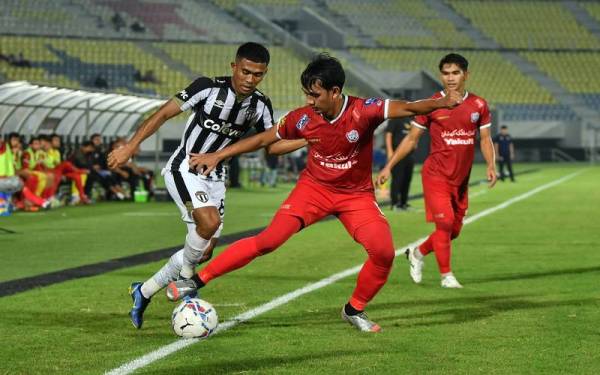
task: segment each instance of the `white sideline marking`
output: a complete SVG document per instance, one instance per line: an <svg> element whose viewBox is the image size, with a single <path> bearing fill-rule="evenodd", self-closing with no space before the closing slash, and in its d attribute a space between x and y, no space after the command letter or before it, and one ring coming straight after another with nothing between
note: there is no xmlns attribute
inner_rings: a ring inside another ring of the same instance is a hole
<svg viewBox="0 0 600 375"><path fill-rule="evenodd" d="M330 276L319 281L276 298L266 303L239 315L219 325L214 334L224 331L253 318L274 309L291 301L303 295L327 286L347 277L358 273L362 266L362 264ZM106 373L109 375L122 375L129 374L154 362L200 341L199 339L180 339L172 343L164 346L147 354L122 365ZM585 170L580 170L549 183L543 185L508 200L496 206L484 210L464 220L464 225L469 224L527 198L549 188L553 187L578 175ZM424 241L428 237L423 237L396 250L396 256L404 254L404 250L408 247L412 247Z"/></svg>

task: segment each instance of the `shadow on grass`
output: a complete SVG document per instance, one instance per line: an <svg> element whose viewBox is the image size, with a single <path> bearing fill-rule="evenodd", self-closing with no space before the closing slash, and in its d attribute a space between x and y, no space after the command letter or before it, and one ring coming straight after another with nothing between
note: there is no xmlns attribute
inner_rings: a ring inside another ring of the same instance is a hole
<svg viewBox="0 0 600 375"><path fill-rule="evenodd" d="M577 274L600 272L600 266L596 266L592 267L585 267L554 270L550 271L527 273L521 273L506 275L499 275L470 280L469 283L477 284L500 281L504 281L525 280L559 276Z"/></svg>
<svg viewBox="0 0 600 375"><path fill-rule="evenodd" d="M277 371L277 370L285 372L287 366L293 366L286 371L298 367L293 365L306 363L317 362L322 360L333 359L339 360L344 357L356 358L362 356L367 356L372 355L376 352L366 350L358 346L355 350L316 351L312 350L305 354L297 355L274 355L270 353L256 352L244 358L225 360L212 360L208 357L204 360L192 361L192 363L181 363L168 368L168 373L177 374L208 374L241 373L255 371L259 373ZM145 370L144 374L166 374L165 368L153 370Z"/></svg>

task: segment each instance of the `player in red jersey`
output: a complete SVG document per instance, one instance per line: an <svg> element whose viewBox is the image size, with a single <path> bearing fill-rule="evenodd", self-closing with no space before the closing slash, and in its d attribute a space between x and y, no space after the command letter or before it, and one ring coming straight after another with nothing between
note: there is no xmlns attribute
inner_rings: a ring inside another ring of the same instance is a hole
<svg viewBox="0 0 600 375"><path fill-rule="evenodd" d="M376 332L380 330L380 326L369 320L363 310L387 280L395 255L390 228L375 199L371 171L374 131L385 118L395 118L427 113L439 108L448 108L462 102L458 93L441 98L409 103L397 100L365 99L347 96L342 93L345 77L344 71L338 60L325 54L316 57L307 67L300 78L308 105L290 112L280 120L276 128L246 139L212 154L193 154L190 163L191 168L205 168L203 174L208 173L221 161L232 156L264 147L280 139L305 139L309 146L308 163L293 191L280 207L269 226L257 236L240 240L231 245L191 279L171 283L167 289L168 299L177 300L192 293L215 278L242 267L257 257L275 250L295 233L329 215L337 216L352 237L366 248L368 258L358 276L357 284L352 296L342 311L342 317L361 331Z"/></svg>
<svg viewBox="0 0 600 375"><path fill-rule="evenodd" d="M463 103L455 108L436 110L427 115L416 116L409 135L405 137L376 179L376 184L382 184L389 178L392 168L415 148L424 131L429 130L431 141L430 153L422 168L422 179L427 221L435 223L436 230L419 246L405 251L410 264L410 275L415 283L420 283L422 279L423 257L434 251L442 278L441 285L446 288L463 288L452 273L450 265L451 240L457 238L460 233L468 205L468 183L473 162L476 134L480 132L480 147L487 165L487 176L490 188L496 184L496 175L493 144L491 136L491 119L488 106L484 99L465 90L465 83L468 77L468 62L463 56L456 54L449 54L440 61L439 65L444 91L434 94L432 98L442 98L452 91L458 91L463 99Z"/></svg>

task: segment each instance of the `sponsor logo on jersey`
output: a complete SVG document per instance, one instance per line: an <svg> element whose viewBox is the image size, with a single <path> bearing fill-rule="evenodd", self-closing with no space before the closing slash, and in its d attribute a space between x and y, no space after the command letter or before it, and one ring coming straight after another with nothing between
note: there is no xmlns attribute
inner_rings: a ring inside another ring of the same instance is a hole
<svg viewBox="0 0 600 375"><path fill-rule="evenodd" d="M231 137L239 137L245 133L241 130L236 130L232 129L232 124L227 122L223 123L218 123L210 119L206 119L203 123L203 127L212 131L218 133Z"/></svg>
<svg viewBox="0 0 600 375"><path fill-rule="evenodd" d="M380 99L375 97L371 97L371 98L366 99L364 103L365 103L365 106L368 106L374 103L378 103L376 104L381 105L381 101Z"/></svg>
<svg viewBox="0 0 600 375"><path fill-rule="evenodd" d="M189 96L186 91L187 90L181 90L179 94L182 99L184 100L188 98Z"/></svg>
<svg viewBox="0 0 600 375"><path fill-rule="evenodd" d="M346 138L347 138L349 142L354 143L358 141L359 139L359 134L357 130L352 130L347 133L346 134Z"/></svg>
<svg viewBox="0 0 600 375"><path fill-rule="evenodd" d="M221 84L225 83L225 80L223 79L215 79L215 82Z"/></svg>
<svg viewBox="0 0 600 375"><path fill-rule="evenodd" d="M309 122L309 118L307 114L304 114L295 125L298 130L302 130L308 123Z"/></svg>
<svg viewBox="0 0 600 375"><path fill-rule="evenodd" d="M319 162L321 166L322 166L333 169L344 170L352 168L353 165L357 163L357 161L353 160L351 160L344 163L333 163L321 161Z"/></svg>
<svg viewBox="0 0 600 375"><path fill-rule="evenodd" d="M470 114L471 121L472 123L476 123L479 119L480 118L480 114L478 112L474 112Z"/></svg>
<svg viewBox="0 0 600 375"><path fill-rule="evenodd" d="M308 138L307 141L309 144L313 144L318 143L320 142L320 138Z"/></svg>
<svg viewBox="0 0 600 375"><path fill-rule="evenodd" d="M468 139L454 138L444 138L445 143L450 146L459 145L472 145L474 144L474 140L472 138Z"/></svg>
<svg viewBox="0 0 600 375"><path fill-rule="evenodd" d="M199 201L203 203L207 203L209 198L207 193L202 191L197 191L195 194L195 196Z"/></svg>
<svg viewBox="0 0 600 375"><path fill-rule="evenodd" d="M474 139L476 132L475 130L455 129L451 131L442 131L441 135L444 141L448 146L461 145L470 145L474 144ZM464 137L462 138L456 138L458 137ZM467 136L469 138L463 138Z"/></svg>
<svg viewBox="0 0 600 375"><path fill-rule="evenodd" d="M226 105L225 104L222 100L215 100L214 105L215 107L222 108Z"/></svg>

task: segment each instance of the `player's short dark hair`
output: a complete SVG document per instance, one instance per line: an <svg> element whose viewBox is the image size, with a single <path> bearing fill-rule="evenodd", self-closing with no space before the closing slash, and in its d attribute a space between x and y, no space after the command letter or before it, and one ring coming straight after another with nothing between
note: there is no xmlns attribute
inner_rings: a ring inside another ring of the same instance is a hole
<svg viewBox="0 0 600 375"><path fill-rule="evenodd" d="M9 140L13 138L18 138L20 139L21 137L19 133L15 132L11 132L10 134L9 132L8 138Z"/></svg>
<svg viewBox="0 0 600 375"><path fill-rule="evenodd" d="M501 129L508 129L508 126L507 125L503 125L502 124Z"/></svg>
<svg viewBox="0 0 600 375"><path fill-rule="evenodd" d="M101 137L101 134L99 133L95 133L90 136L90 140L91 140L97 137Z"/></svg>
<svg viewBox="0 0 600 375"><path fill-rule="evenodd" d="M459 54L454 53L450 53L445 56L440 60L439 65L439 70L442 71L443 66L446 64L456 64L460 69L464 71L468 71L468 60L463 56Z"/></svg>
<svg viewBox="0 0 600 375"><path fill-rule="evenodd" d="M37 141L35 140L39 141L39 137L37 136L32 136L29 141L29 144L31 144L35 141Z"/></svg>
<svg viewBox="0 0 600 375"><path fill-rule="evenodd" d="M89 139L88 141L84 141L81 145L81 147L88 147L92 146L93 148L93 144Z"/></svg>
<svg viewBox="0 0 600 375"><path fill-rule="evenodd" d="M327 90L330 90L336 86L342 89L345 82L345 72L339 60L326 53L321 53L314 57L303 72L301 76L301 84L305 90L309 91L313 85L319 83L320 86Z"/></svg>
<svg viewBox="0 0 600 375"><path fill-rule="evenodd" d="M50 137L46 135L40 135L39 138L40 141L45 141L50 142Z"/></svg>
<svg viewBox="0 0 600 375"><path fill-rule="evenodd" d="M236 61L238 61L245 58L246 59L256 63L263 63L268 65L270 61L270 56L269 52L267 48L261 44L253 42L248 42L241 45L238 49L236 53Z"/></svg>

